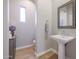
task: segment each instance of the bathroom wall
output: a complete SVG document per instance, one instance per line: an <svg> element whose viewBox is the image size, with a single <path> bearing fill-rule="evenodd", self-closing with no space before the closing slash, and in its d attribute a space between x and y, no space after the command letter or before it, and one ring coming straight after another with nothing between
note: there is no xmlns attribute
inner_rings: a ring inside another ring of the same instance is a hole
<svg viewBox="0 0 79 59"><path fill-rule="evenodd" d="M76 35L75 30L75 29L58 29L57 20L58 22L57 17L57 8L61 5L69 1L70 0L61 0L63 1L59 0L38 0L36 4L37 8L37 17L38 15L37 20L37 29L36 33L37 47L37 52L38 54L45 51L46 50L52 47L54 49L57 51L58 51L58 45L56 41L52 39L48 38L47 40L45 30L45 23L47 19L48 21L48 35L49 37L52 33L52 35L58 34L62 34L63 30L64 30L65 34L64 32L65 35L75 36ZM67 56L71 57L72 55L71 53L71 56L68 52L70 51L67 50L66 49L67 53L66 52ZM75 46L75 42L74 40L73 47L72 48ZM70 43L67 45L69 48ZM73 50L71 51L75 51L75 49L71 49ZM75 57L75 54L74 55Z"/></svg>
<svg viewBox="0 0 79 59"><path fill-rule="evenodd" d="M35 5L37 2L37 0L29 0L32 1Z"/></svg>
<svg viewBox="0 0 79 59"><path fill-rule="evenodd" d="M27 0L10 0L10 23L8 24L13 25L17 26L16 27L16 48L22 47L32 44L33 39L35 39L35 7L33 3L31 1ZM23 22L20 22L20 19L19 14L20 16L19 12L19 8L20 6L24 6L26 9L26 20L23 24Z"/></svg>
<svg viewBox="0 0 79 59"><path fill-rule="evenodd" d="M69 1L71 0L52 0L52 6L53 4L52 11L52 21L53 19L52 25L54 26L51 28L55 30L52 30L52 33L56 34L62 34L64 30L64 35L75 36L76 36L76 29L58 29L58 24L57 26L58 21L57 10L58 7L64 4ZM66 47L66 53L67 51L66 56L67 56L71 58L72 59L76 58L75 57L75 50L76 52L75 43L76 43L75 40L73 41L68 43ZM51 47L54 48L55 50L59 49L53 46ZM52 44L56 46L58 45L56 44ZM74 1L75 1L76 0L72 0ZM74 51L74 55L73 53ZM75 3L76 2L74 2L74 3ZM54 33L54 32L55 32L56 33ZM72 52L72 53L71 54L71 52Z"/></svg>
<svg viewBox="0 0 79 59"><path fill-rule="evenodd" d="M71 59L76 59L76 40L73 40L67 44L66 45L66 56L70 58Z"/></svg>
<svg viewBox="0 0 79 59"><path fill-rule="evenodd" d="M36 33L37 47L37 53L39 53L43 52L51 47L53 42L50 42L52 41L48 38L47 40L46 35L47 34L47 36L48 36L52 34L52 5L51 0L38 0L37 3L37 29ZM45 24L47 19L48 21L48 35L46 32L45 34ZM53 46L55 47L54 44ZM55 42L55 44L56 44L56 43Z"/></svg>
<svg viewBox="0 0 79 59"><path fill-rule="evenodd" d="M9 18L7 17L9 17L8 13L8 9L9 5L8 7L9 1L10 0L4 0L3 3L3 59L9 59L9 39L8 34L9 36L9 29L8 31L9 25L8 27L9 21L8 23Z"/></svg>

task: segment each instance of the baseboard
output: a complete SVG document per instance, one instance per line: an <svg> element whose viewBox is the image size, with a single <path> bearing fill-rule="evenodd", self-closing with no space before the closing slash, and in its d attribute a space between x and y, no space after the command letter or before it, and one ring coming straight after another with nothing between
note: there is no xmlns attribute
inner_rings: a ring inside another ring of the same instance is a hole
<svg viewBox="0 0 79 59"><path fill-rule="evenodd" d="M50 50L58 55L58 53L55 49L51 48L50 49Z"/></svg>
<svg viewBox="0 0 79 59"><path fill-rule="evenodd" d="M41 56L50 51L50 49L47 50L40 53L36 53L37 58L38 57Z"/></svg>
<svg viewBox="0 0 79 59"><path fill-rule="evenodd" d="M41 56L50 51L51 51L57 54L58 56L58 53L55 49L51 48L47 50L37 54L36 52L35 54L37 58ZM70 58L66 56L66 59L70 59Z"/></svg>
<svg viewBox="0 0 79 59"><path fill-rule="evenodd" d="M52 48L49 49L40 53L35 53L36 56L39 57L50 51L54 52L54 53L58 54L57 51Z"/></svg>
<svg viewBox="0 0 79 59"><path fill-rule="evenodd" d="M29 44L31 45L28 45L21 47L16 48L16 50L18 50L31 47L33 46L33 44Z"/></svg>

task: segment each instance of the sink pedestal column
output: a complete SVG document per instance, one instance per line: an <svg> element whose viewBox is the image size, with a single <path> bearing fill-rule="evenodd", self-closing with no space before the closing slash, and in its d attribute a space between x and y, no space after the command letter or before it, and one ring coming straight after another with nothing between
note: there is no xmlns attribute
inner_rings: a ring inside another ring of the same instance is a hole
<svg viewBox="0 0 79 59"><path fill-rule="evenodd" d="M58 59L65 59L65 44L61 43L58 43Z"/></svg>

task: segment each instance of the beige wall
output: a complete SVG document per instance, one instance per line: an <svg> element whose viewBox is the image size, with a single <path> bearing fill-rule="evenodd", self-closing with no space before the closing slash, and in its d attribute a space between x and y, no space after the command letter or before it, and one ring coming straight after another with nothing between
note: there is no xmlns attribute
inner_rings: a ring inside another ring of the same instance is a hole
<svg viewBox="0 0 79 59"><path fill-rule="evenodd" d="M10 0L10 20L9 24L11 25L15 25L16 27L16 46L17 48L26 46L32 44L33 39L35 39L35 7L33 3L31 1L27 0ZM20 23L20 19L19 15L20 17L19 8L20 6L24 6L26 10L26 19L25 23L21 22Z"/></svg>

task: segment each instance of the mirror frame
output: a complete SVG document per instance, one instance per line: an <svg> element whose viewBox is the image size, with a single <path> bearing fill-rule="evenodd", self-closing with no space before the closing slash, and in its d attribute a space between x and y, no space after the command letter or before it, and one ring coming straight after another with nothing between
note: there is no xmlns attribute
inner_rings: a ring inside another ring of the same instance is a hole
<svg viewBox="0 0 79 59"><path fill-rule="evenodd" d="M72 1L70 1L68 2L63 5L59 7L58 8L58 28L61 29L73 29L74 28L75 30L76 26L76 14L74 13L76 13L74 9L75 7ZM66 6L70 4L72 4L72 26L60 26L60 18L59 13L60 15L60 10L61 8Z"/></svg>

